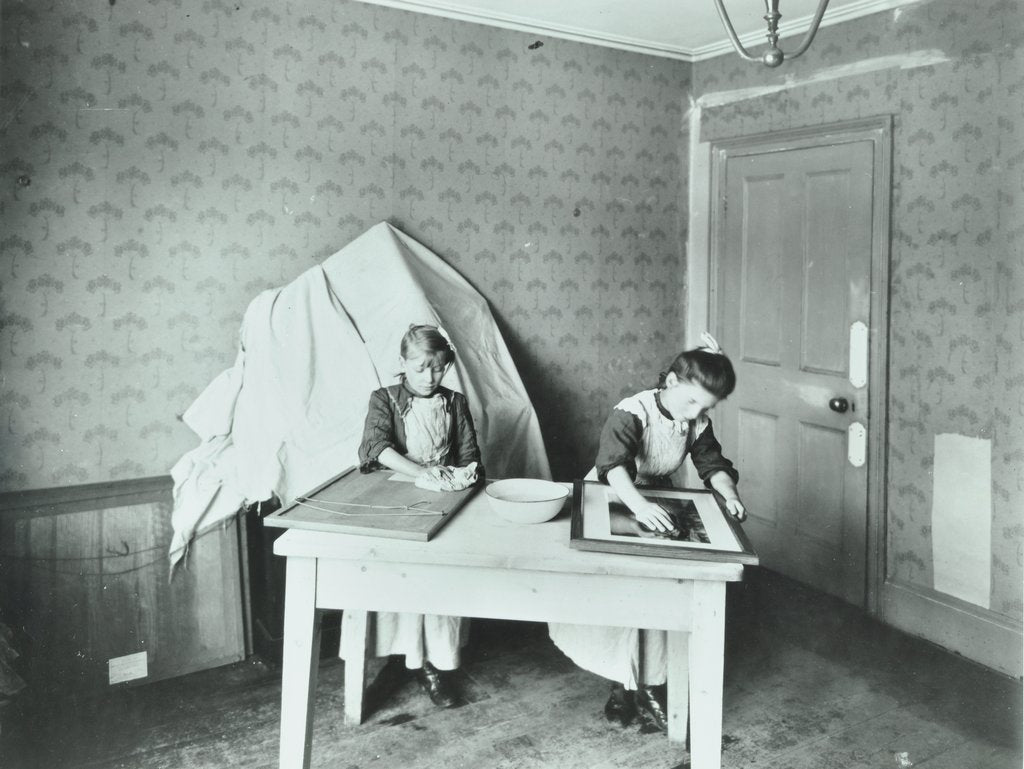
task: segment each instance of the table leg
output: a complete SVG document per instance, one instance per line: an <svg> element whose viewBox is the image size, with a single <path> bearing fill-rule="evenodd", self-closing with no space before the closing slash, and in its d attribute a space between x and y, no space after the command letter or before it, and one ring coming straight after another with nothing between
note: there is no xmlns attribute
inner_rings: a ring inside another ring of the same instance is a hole
<svg viewBox="0 0 1024 769"><path fill-rule="evenodd" d="M366 672L366 652L367 624L368 611L346 610L344 620L347 626L346 633L351 632L354 637L363 641L357 644L357 649L348 651L350 658L345 660L344 675L344 725L357 726L362 723Z"/></svg>
<svg viewBox="0 0 1024 769"><path fill-rule="evenodd" d="M312 738L313 700L315 693L319 653L319 615L316 609L316 558L287 557L286 576L282 673L281 718L279 764L280 769L309 769Z"/></svg>
<svg viewBox="0 0 1024 769"><path fill-rule="evenodd" d="M724 649L725 583L712 581L694 581L693 586L693 626L689 643L690 700L691 707L690 726L690 753L692 769L721 769Z"/></svg>
<svg viewBox="0 0 1024 769"><path fill-rule="evenodd" d="M684 632L667 632L667 681L668 739L675 742L686 742L689 715L688 711L689 699L689 634Z"/></svg>

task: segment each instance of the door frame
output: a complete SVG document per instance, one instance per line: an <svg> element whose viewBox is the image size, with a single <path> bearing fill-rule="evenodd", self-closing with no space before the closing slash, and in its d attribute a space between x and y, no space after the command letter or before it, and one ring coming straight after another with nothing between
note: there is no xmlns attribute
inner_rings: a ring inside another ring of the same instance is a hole
<svg viewBox="0 0 1024 769"><path fill-rule="evenodd" d="M689 275L699 279L691 284L691 298L703 287L708 298L697 306L697 315L703 310L705 326L717 330L720 247L724 234L724 219L717 204L725 188L725 170L727 160L749 155L866 141L873 144L872 229L870 280L871 287L868 398L869 415L865 573L865 607L874 617L882 614L882 591L886 573L885 552L886 522L888 399L888 358L892 168L892 115L874 117L713 141L709 144L705 170L709 192L704 213L707 223L706 250L689 249L691 261L696 254L707 253L707 261L688 269ZM695 336L694 314L688 313L689 334ZM691 152L691 161L698 160L697 175L701 172L699 153ZM699 137L690 136L695 147Z"/></svg>

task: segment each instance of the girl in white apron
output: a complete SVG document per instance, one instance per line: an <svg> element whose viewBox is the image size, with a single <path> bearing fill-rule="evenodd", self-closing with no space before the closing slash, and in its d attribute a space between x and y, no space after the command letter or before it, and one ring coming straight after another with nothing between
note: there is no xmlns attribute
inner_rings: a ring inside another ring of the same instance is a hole
<svg viewBox="0 0 1024 769"><path fill-rule="evenodd" d="M702 481L721 495L729 514L742 521L747 515L736 489L738 475L731 462L723 456L706 412L733 391L736 379L732 364L709 334L701 336L707 346L679 354L663 376L658 388L638 393L617 403L603 427L595 468L588 477L608 483L632 514L612 523L614 531L651 537L671 534L675 525L667 511L637 491L645 486L672 487L671 476L689 455ZM644 732L668 731L663 687L666 681L666 631L551 623L548 630L554 643L579 666L615 682L604 712L608 719L627 725L638 715Z"/></svg>
<svg viewBox="0 0 1024 769"><path fill-rule="evenodd" d="M400 383L372 392L359 454L361 472L370 472L384 467L416 478L419 485L454 490L472 480L464 469L474 463L482 476L481 456L466 397L439 384L456 357L454 347L440 327L414 324L402 339L400 353ZM404 655L406 668L414 671L420 684L437 706L454 707L460 700L447 673L460 667L460 651L467 638L468 620L459 617L371 611L367 617L366 653L372 656ZM354 625L345 621L354 613L346 612L342 620L341 658L356 657L364 636L353 632Z"/></svg>

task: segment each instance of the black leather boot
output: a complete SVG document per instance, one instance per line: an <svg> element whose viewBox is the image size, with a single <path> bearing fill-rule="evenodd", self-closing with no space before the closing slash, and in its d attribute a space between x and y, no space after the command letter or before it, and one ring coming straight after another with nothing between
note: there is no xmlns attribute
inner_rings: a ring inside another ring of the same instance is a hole
<svg viewBox="0 0 1024 769"><path fill-rule="evenodd" d="M423 666L415 671L416 677L421 686L436 706L443 708L452 708L460 704L459 698L453 689L450 681L444 673L436 669L431 663L424 661Z"/></svg>
<svg viewBox="0 0 1024 769"><path fill-rule="evenodd" d="M636 709L632 692L626 691L622 684L615 684L612 688L609 698L604 708L604 715L609 722L618 722L624 727L629 725L633 720L636 714Z"/></svg>
<svg viewBox="0 0 1024 769"><path fill-rule="evenodd" d="M668 732L668 719L664 702L663 687L651 686L640 686L636 693L635 698L642 733Z"/></svg>

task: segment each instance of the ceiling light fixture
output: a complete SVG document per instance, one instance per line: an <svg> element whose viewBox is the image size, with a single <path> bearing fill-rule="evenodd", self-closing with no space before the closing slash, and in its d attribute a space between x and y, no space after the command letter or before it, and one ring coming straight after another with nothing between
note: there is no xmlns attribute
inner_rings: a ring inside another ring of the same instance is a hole
<svg viewBox="0 0 1024 769"><path fill-rule="evenodd" d="M764 0L766 11L764 18L767 24L768 49L759 57L750 54L741 43L728 16L722 0L714 0L719 15L733 46L743 59L753 62L759 61L771 68L780 66L786 58L793 59L804 53L812 42L830 0L820 0L818 7L803 41L797 50L787 56L778 46L778 23L781 18L779 10L779 0Z"/></svg>

